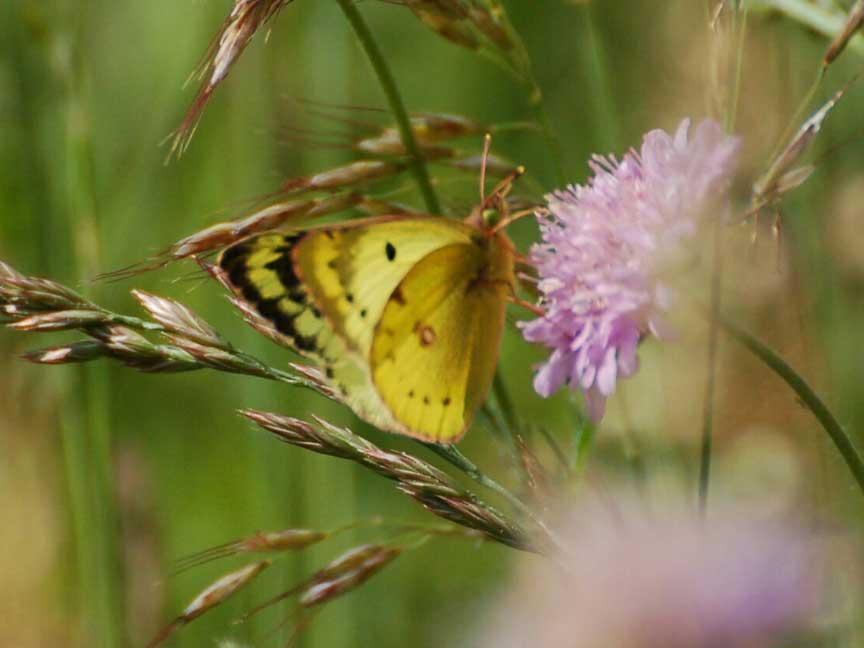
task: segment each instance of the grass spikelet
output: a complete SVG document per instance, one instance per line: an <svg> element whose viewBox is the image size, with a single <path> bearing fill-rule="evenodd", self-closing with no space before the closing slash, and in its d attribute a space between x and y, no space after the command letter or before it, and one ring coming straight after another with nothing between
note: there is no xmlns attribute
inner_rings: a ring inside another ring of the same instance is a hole
<svg viewBox="0 0 864 648"><path fill-rule="evenodd" d="M463 15L455 14L442 9L440 3L423 0L405 0L404 4L409 8L420 21L430 29L447 40L459 46L472 50L480 49L481 41L465 20Z"/></svg>
<svg viewBox="0 0 864 648"><path fill-rule="evenodd" d="M30 362L37 364L56 365L89 362L108 355L108 349L101 343L94 340L83 340L69 344L26 352L21 357Z"/></svg>
<svg viewBox="0 0 864 648"><path fill-rule="evenodd" d="M262 572L271 565L271 561L266 560L245 566L225 575L203 590L184 610L174 621L161 630L151 642L147 644L147 648L155 648L163 643L178 630L203 614L223 603L254 580Z"/></svg>
<svg viewBox="0 0 864 648"><path fill-rule="evenodd" d="M310 612L359 587L384 568L404 551L402 547L391 545L367 544L350 549L333 560L304 581L254 607L240 618L237 622L244 622L253 616L278 603L295 596L297 597L296 607L293 611L297 621L294 638L304 631L312 619ZM293 639L288 645L293 645Z"/></svg>
<svg viewBox="0 0 864 648"><path fill-rule="evenodd" d="M305 608L321 606L359 587L380 571L401 554L403 550L398 547L378 545L367 545L352 550L335 560L313 576L310 583L305 586L299 595L299 604Z"/></svg>
<svg viewBox="0 0 864 648"><path fill-rule="evenodd" d="M850 83L838 91L804 122L777 156L773 159L765 173L754 183L750 214L755 213L780 199L784 194L801 185L811 174L814 169L811 165L797 167L795 166L818 134L828 116L848 90Z"/></svg>
<svg viewBox="0 0 864 648"><path fill-rule="evenodd" d="M63 310L33 315L8 324L9 328L21 331L34 332L48 332L84 328L91 325L107 322L108 318L106 314L102 312L89 310Z"/></svg>
<svg viewBox="0 0 864 648"><path fill-rule="evenodd" d="M240 554L297 551L322 541L330 537L332 533L303 529L287 529L273 532L259 532L245 538L233 541L204 550L180 559L177 563L174 573L176 574L212 561Z"/></svg>
<svg viewBox="0 0 864 648"><path fill-rule="evenodd" d="M177 337L184 338L216 349L231 350L231 346L215 329L189 308L179 302L141 290L133 290L132 294L147 311L153 319L164 327L167 332L172 333Z"/></svg>
<svg viewBox="0 0 864 648"><path fill-rule="evenodd" d="M291 0L235 0L235 5L213 40L197 70L193 73L192 78L202 81L199 89L172 141L169 157L182 155L188 147L204 109L218 86L224 81L232 67L260 28Z"/></svg>
<svg viewBox="0 0 864 648"><path fill-rule="evenodd" d="M407 164L374 160L359 160L343 166L332 169L310 176L293 178L285 181L280 188L281 193L288 195L303 193L313 191L331 191L367 183L379 179L392 176L401 172L407 168Z"/></svg>

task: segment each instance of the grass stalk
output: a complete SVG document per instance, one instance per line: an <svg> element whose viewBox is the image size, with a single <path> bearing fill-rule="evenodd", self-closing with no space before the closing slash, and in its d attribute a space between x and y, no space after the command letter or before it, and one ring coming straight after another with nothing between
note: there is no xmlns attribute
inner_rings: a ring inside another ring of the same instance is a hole
<svg viewBox="0 0 864 648"><path fill-rule="evenodd" d="M711 308L708 337L707 371L703 401L703 419L701 439L698 487L698 508L701 516L706 516L707 508L713 445L713 428L716 403L716 380L719 345L719 323L722 301L722 275L723 271L722 254L722 240L721 221L718 217L712 231L713 244L713 264L710 290L711 296Z"/></svg>
<svg viewBox="0 0 864 648"><path fill-rule="evenodd" d="M441 208L439 200L432 184L424 159L415 139L409 116L394 77L367 23L353 0L336 0L355 33L374 71L397 125L402 143L410 159L410 168L424 201L427 210L432 214L441 214Z"/></svg>
<svg viewBox="0 0 864 648"><path fill-rule="evenodd" d="M795 393L801 403L810 410L832 441L851 472L860 490L864 493L864 461L851 438L843 428L831 411L804 378L775 351L763 342L727 319L721 316L719 322L728 334L752 353L783 380Z"/></svg>
<svg viewBox="0 0 864 648"><path fill-rule="evenodd" d="M67 395L66 406L77 411L77 416L62 426L67 475L70 485L73 525L78 563L77 572L82 618L88 621L85 636L92 646L114 647L123 644L123 626L121 616L121 587L112 478L112 445L110 419L110 390L106 366L84 366L77 368L73 391ZM94 185L92 148L86 103L87 81L81 61L73 60L60 72L65 88L65 182L68 207L68 229L73 235L73 267L76 277L93 275L100 265L100 243ZM85 21L79 9L72 12L76 17L69 37L79 43Z"/></svg>
<svg viewBox="0 0 864 648"><path fill-rule="evenodd" d="M620 148L620 117L611 88L608 59L606 49L598 34L595 15L596 5L592 3L586 3L583 8L585 25L586 47L583 51L587 62L586 73L591 97L596 97L594 113L594 123L599 133L594 143L602 150L614 151Z"/></svg>

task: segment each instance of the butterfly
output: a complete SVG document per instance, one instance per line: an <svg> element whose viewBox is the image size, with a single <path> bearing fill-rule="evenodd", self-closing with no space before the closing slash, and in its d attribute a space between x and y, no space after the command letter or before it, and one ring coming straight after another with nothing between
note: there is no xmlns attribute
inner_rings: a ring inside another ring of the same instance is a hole
<svg viewBox="0 0 864 648"><path fill-rule="evenodd" d="M222 252L217 262L228 285L261 316L272 323L294 350L318 363L329 386L361 418L381 429L435 443L454 443L464 435L487 394L496 370L507 302L515 295L515 250L502 228L513 217L495 221L495 216L507 213L505 198L513 180L525 170L521 168L505 180L462 221L427 215L379 216L279 233L269 233L235 243Z"/></svg>

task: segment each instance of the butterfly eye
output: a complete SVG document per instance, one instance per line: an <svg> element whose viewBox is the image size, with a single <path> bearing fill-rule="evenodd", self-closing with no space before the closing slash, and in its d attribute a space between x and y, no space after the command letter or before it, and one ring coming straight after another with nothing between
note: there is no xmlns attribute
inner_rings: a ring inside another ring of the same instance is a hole
<svg viewBox="0 0 864 648"><path fill-rule="evenodd" d="M482 214L482 218L484 225L491 228L495 226L499 221L501 217L499 210L492 208L488 208L483 210Z"/></svg>

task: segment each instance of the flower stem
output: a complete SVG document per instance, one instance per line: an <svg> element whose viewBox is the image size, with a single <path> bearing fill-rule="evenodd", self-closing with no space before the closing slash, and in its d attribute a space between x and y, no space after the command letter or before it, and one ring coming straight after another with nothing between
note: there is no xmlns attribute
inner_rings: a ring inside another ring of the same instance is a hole
<svg viewBox="0 0 864 648"><path fill-rule="evenodd" d="M799 374L775 351L758 339L721 316L720 324L732 337L755 355L788 384L801 401L813 414L827 433L843 458L862 492L864 494L864 461L852 440L829 409L800 374Z"/></svg>
<svg viewBox="0 0 864 648"><path fill-rule="evenodd" d="M441 214L441 209L439 201L431 182L424 159L415 139L409 116L392 73L368 25L353 0L336 0L355 33L372 66L395 119L402 143L410 159L410 167L423 198L427 210L433 214Z"/></svg>
<svg viewBox="0 0 864 648"><path fill-rule="evenodd" d="M712 235L713 243L713 264L710 290L711 306L708 337L707 373L703 404L703 422L701 443L698 494L698 506L700 515L704 517L707 511L707 505L710 477L713 442L713 426L716 401L716 380L719 344L719 322L721 315L723 263L722 254L722 219L715 219Z"/></svg>

